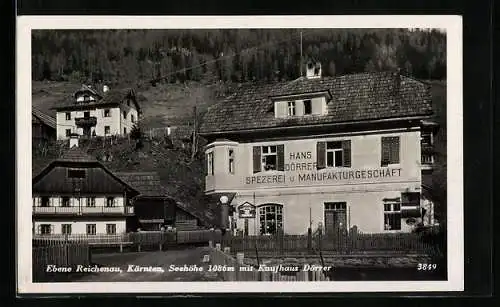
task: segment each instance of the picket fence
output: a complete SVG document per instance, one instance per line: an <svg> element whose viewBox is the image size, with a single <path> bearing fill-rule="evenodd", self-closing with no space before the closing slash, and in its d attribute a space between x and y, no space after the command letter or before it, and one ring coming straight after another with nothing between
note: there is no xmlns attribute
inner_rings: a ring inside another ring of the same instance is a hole
<svg viewBox="0 0 500 307"><path fill-rule="evenodd" d="M85 266L90 265L91 260L90 247L88 244L76 243L60 243L56 244L55 243L46 246L34 245L32 249L32 278L34 282L49 281L51 276L54 277L55 274L50 274L47 269L49 265L53 265L57 267L65 267L63 268L71 267L74 271L77 265L81 265ZM63 276L66 274L56 274L59 276Z"/></svg>

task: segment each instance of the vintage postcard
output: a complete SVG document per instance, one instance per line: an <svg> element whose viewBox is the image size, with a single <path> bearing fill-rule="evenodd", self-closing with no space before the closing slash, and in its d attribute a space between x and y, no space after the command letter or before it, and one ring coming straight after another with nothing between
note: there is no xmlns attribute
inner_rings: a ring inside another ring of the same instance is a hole
<svg viewBox="0 0 500 307"><path fill-rule="evenodd" d="M462 136L462 22L459 16L406 16L154 16L21 16L17 23L17 199L18 293L131 293L346 292L464 291Z"/></svg>

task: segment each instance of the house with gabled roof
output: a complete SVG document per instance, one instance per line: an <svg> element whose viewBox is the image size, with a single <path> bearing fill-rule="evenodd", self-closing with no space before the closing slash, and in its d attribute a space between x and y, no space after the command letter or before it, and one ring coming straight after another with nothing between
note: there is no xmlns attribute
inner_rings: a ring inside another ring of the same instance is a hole
<svg viewBox="0 0 500 307"><path fill-rule="evenodd" d="M71 134L76 134L87 137L100 136L125 135L130 133L134 125L138 122L141 110L137 100L135 91L129 88L121 89L110 89L108 86L104 85L101 91L90 86L82 85L72 96L61 102L53 108L56 112L57 128L57 139L60 140L69 138Z"/></svg>
<svg viewBox="0 0 500 307"><path fill-rule="evenodd" d="M47 235L60 234L64 235L79 234L95 235L100 234L114 235L131 231L131 219L134 215L134 210L131 200L140 193L117 176L97 160L90 156L79 147L77 141L77 136L73 136L70 143L70 148L59 158L51 162L32 179L32 191L33 205L32 215L34 235Z"/></svg>
<svg viewBox="0 0 500 307"><path fill-rule="evenodd" d="M290 82L242 85L231 94L208 109L201 124L200 135L207 140L205 191L207 195L234 195L227 204L235 210L221 210L235 214L222 218L224 226L230 228L233 223L236 228L250 234L274 234L280 231L291 234L305 234L308 228L321 227L328 233L349 229L355 225L361 232L374 233L409 232L420 224L435 223L428 215L432 208L423 211L422 178L432 172L432 142L436 127L432 120L433 111L430 93L426 84L397 72L369 72L330 77L321 77L321 65L307 64L305 76ZM243 205L247 208L255 208L253 216L239 216L238 208ZM427 201L426 206L433 206Z"/></svg>

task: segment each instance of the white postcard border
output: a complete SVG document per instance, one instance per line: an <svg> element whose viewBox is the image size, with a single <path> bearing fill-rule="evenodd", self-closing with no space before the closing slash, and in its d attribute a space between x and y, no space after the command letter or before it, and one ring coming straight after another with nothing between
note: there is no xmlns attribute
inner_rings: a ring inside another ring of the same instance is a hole
<svg viewBox="0 0 500 307"><path fill-rule="evenodd" d="M17 253L17 288L19 294L56 293L72 294L93 293L192 293L259 292L270 293L283 292L407 292L464 291L464 259L463 190L463 158L462 63L462 16L446 15L352 15L332 16L21 16L17 18L16 58L17 72L16 97L16 154L17 177L16 181ZM32 94L31 61L31 30L38 29L187 29L190 28L218 29L223 28L437 28L447 32L447 166L447 180L448 202L447 206L448 248L448 281L417 281L307 282L126 282L115 283L109 282L36 283L32 283L32 251L31 214L31 201L32 164L30 115Z"/></svg>

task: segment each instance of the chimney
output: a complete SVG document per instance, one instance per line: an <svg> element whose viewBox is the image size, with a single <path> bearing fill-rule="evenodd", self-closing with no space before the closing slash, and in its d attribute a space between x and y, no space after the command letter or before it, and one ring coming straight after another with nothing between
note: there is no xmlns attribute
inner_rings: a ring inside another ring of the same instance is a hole
<svg viewBox="0 0 500 307"><path fill-rule="evenodd" d="M109 91L109 89L108 85L103 85L103 93L105 93Z"/></svg>
<svg viewBox="0 0 500 307"><path fill-rule="evenodd" d="M78 147L78 141L79 135L75 133L71 133L73 134L70 134L69 143L69 148L76 147L74 146Z"/></svg>
<svg viewBox="0 0 500 307"><path fill-rule="evenodd" d="M321 78L321 63L317 62L309 61L306 65L306 78L310 79Z"/></svg>

